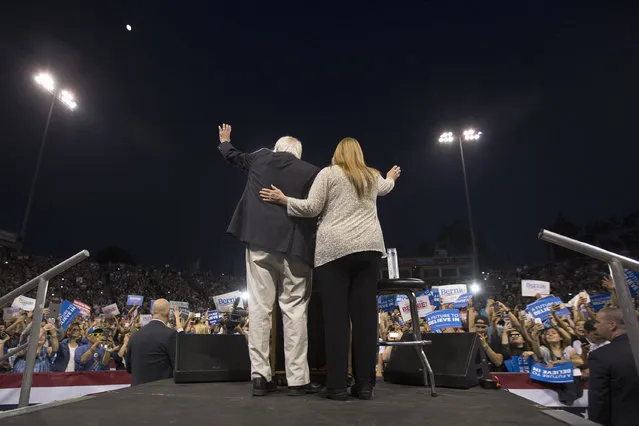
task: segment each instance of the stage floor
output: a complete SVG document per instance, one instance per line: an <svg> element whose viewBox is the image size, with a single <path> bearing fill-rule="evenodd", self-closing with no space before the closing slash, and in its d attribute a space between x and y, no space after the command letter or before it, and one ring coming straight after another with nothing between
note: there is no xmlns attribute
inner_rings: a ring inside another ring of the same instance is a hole
<svg viewBox="0 0 639 426"><path fill-rule="evenodd" d="M364 401L353 399L346 402L331 401L314 395L302 397L288 397L284 387L277 393L258 398L250 396L250 383L212 383L175 385L170 379L133 388L128 388L88 397L63 405L37 409L23 414L0 418L1 424L32 426L62 426L87 424L108 426L119 425L203 425L210 424L273 425L403 425L444 424L523 425L548 426L565 424L545 414L533 404L504 390L486 390L479 388L468 390L438 389L440 396L432 399L426 388L378 383L374 401Z"/></svg>

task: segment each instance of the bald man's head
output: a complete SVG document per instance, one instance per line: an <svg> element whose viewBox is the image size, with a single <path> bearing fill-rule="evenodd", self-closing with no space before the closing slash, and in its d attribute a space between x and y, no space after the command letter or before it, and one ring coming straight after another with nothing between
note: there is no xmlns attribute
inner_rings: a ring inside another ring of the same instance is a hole
<svg viewBox="0 0 639 426"><path fill-rule="evenodd" d="M152 309L152 317L155 319L160 319L167 323L170 315L170 303L165 299L157 299L154 303Z"/></svg>
<svg viewBox="0 0 639 426"><path fill-rule="evenodd" d="M605 307L596 313L596 328L598 333L607 340L611 340L618 335L626 333L626 328L621 308Z"/></svg>

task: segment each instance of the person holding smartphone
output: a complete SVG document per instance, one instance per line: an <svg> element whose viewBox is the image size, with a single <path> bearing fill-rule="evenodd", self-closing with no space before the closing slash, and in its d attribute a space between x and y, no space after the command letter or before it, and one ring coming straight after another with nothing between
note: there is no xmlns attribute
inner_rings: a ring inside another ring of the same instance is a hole
<svg viewBox="0 0 639 426"><path fill-rule="evenodd" d="M114 347L108 345L108 341L104 335L104 329L91 327L88 331L88 343L77 348L74 355L75 365L76 371L102 371L109 370L109 365Z"/></svg>
<svg viewBox="0 0 639 426"><path fill-rule="evenodd" d="M41 330L37 343L36 360L34 367L34 372L38 373L43 372L51 372L51 359L58 349L57 334L54 327L50 324L46 324ZM13 373L24 373L26 366L26 360L27 348L17 354L13 358ZM49 339L50 343L47 345Z"/></svg>
<svg viewBox="0 0 639 426"><path fill-rule="evenodd" d="M489 328L490 324L489 319L483 316L477 315L475 311L472 307L472 303L469 303L468 314L469 332L476 332L480 339L482 347L486 355L491 371L499 371L503 369L504 356L501 352L501 339L495 341L495 338L491 339L491 334L489 334ZM493 329L496 329L498 323L501 319L502 313L501 310L493 315Z"/></svg>
<svg viewBox="0 0 639 426"><path fill-rule="evenodd" d="M80 326L78 322L73 322L68 328L66 332L66 337L60 342L58 351L52 367L52 371L57 372L72 372L76 371L75 354L78 347L89 343L88 340L82 337Z"/></svg>

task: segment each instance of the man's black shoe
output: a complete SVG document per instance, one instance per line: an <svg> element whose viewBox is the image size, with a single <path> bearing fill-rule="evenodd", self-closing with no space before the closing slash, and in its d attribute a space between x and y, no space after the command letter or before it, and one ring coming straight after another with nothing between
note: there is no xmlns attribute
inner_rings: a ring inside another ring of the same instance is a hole
<svg viewBox="0 0 639 426"><path fill-rule="evenodd" d="M262 376L252 378L252 385L253 387L252 392L253 396L264 396L269 393L277 391L277 385L272 381L268 381Z"/></svg>
<svg viewBox="0 0 639 426"><path fill-rule="evenodd" d="M355 385L351 387L351 395L356 398L363 400L371 400L373 397L373 387L369 385Z"/></svg>
<svg viewBox="0 0 639 426"><path fill-rule="evenodd" d="M319 395L325 398L333 400L342 401L346 401L348 398L348 394L346 388L336 389L323 388Z"/></svg>
<svg viewBox="0 0 639 426"><path fill-rule="evenodd" d="M289 396L302 396L308 394L312 394L320 392L322 386L317 383L312 382L308 384L300 386L289 386Z"/></svg>

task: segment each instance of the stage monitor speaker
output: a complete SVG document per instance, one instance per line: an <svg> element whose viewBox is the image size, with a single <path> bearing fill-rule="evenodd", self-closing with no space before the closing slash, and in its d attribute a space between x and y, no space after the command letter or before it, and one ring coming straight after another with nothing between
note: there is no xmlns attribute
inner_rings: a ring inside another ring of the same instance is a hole
<svg viewBox="0 0 639 426"><path fill-rule="evenodd" d="M424 349L435 375L435 386L442 387L468 389L479 384L480 380L486 378L488 373L488 367L485 354L480 345L479 338L475 333L434 333L422 335L424 339L432 340L432 344L424 347ZM390 358L384 373L384 381L397 384L425 386L422 366L414 347L397 346L392 349ZM404 333L401 341L410 341L414 339L412 333Z"/></svg>
<svg viewBox="0 0 639 426"><path fill-rule="evenodd" d="M203 335L178 333L176 344L176 355L174 373L174 383L247 381L251 381L251 369L246 338L241 335Z"/></svg>

